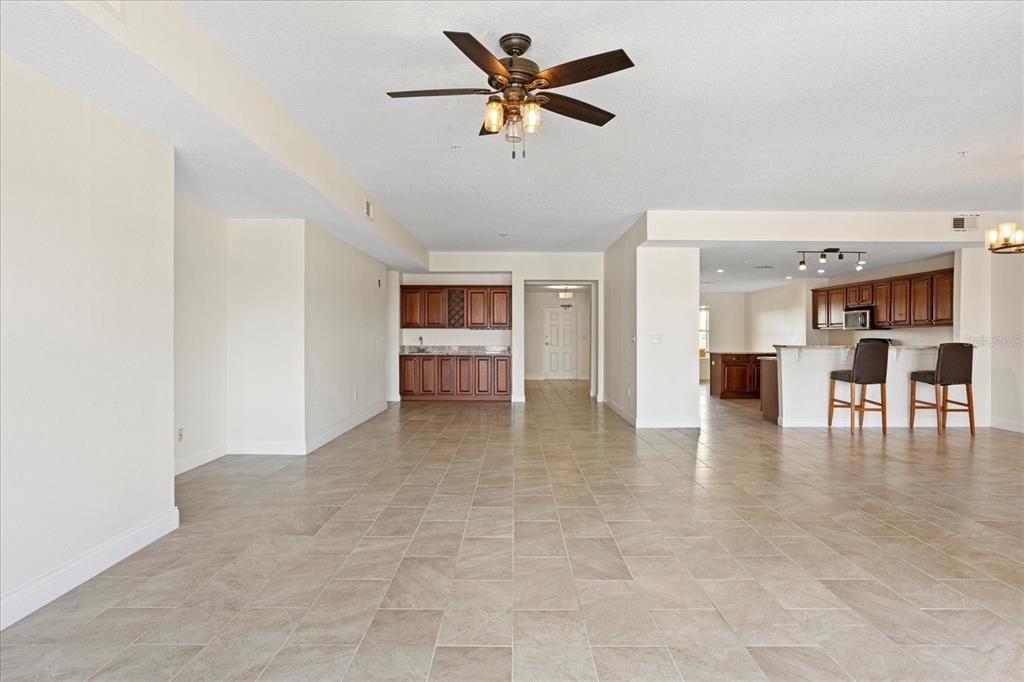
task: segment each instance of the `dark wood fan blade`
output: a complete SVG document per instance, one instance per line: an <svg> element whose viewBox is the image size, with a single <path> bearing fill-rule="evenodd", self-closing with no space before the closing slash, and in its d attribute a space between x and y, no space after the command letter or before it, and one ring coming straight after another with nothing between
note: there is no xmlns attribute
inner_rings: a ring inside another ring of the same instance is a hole
<svg viewBox="0 0 1024 682"><path fill-rule="evenodd" d="M386 93L393 98L416 97L446 96L463 95L488 95L493 93L490 90L477 88L464 88L460 89L443 89L402 91L390 92Z"/></svg>
<svg viewBox="0 0 1024 682"><path fill-rule="evenodd" d="M615 115L590 104L557 93L545 92L542 96L548 99L540 105L544 108L552 112L598 126L602 126L615 117Z"/></svg>
<svg viewBox="0 0 1024 682"><path fill-rule="evenodd" d="M449 31L444 31L445 35L472 61L482 70L490 76L500 75L511 81L511 76L504 65L485 47L469 33Z"/></svg>
<svg viewBox="0 0 1024 682"><path fill-rule="evenodd" d="M623 50L620 49L572 61L543 70L537 74L537 78L544 78L548 83L545 88L555 88L592 79L635 66Z"/></svg>
<svg viewBox="0 0 1024 682"><path fill-rule="evenodd" d="M497 132L493 132L486 130L486 129L482 124L479 134L479 136L483 136L497 134Z"/></svg>

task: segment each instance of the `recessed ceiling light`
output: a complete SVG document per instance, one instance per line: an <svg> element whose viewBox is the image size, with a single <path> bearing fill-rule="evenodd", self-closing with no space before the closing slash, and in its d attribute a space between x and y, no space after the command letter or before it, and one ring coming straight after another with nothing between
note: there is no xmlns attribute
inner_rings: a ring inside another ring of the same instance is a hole
<svg viewBox="0 0 1024 682"><path fill-rule="evenodd" d="M790 280L794 277L791 276L786 276L785 279Z"/></svg>
<svg viewBox="0 0 1024 682"><path fill-rule="evenodd" d="M724 273L724 269L717 269L716 272L719 273Z"/></svg>
<svg viewBox="0 0 1024 682"><path fill-rule="evenodd" d="M498 235L496 236L503 238L510 236L509 233L498 233Z"/></svg>
<svg viewBox="0 0 1024 682"><path fill-rule="evenodd" d="M818 268L817 273L821 274L825 272L825 270L823 269L819 269Z"/></svg>

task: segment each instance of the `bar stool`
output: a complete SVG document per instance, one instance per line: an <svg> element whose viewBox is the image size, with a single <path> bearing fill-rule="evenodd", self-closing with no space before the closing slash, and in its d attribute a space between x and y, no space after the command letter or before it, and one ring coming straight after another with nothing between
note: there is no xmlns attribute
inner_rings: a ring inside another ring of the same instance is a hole
<svg viewBox="0 0 1024 682"><path fill-rule="evenodd" d="M859 427L863 428L865 412L881 412L882 434L886 433L887 424L886 417L886 385L889 344L875 341L861 341L855 348L852 370L835 370L830 373L830 387L828 417L828 427L832 426L834 410L836 406L850 408L850 432L854 432L854 416L859 413ZM850 384L850 401L836 400L835 394L837 380ZM866 387L875 384L880 385L880 402L866 400ZM858 383L861 387L859 404L855 399L855 387ZM867 404L878 406L870 409Z"/></svg>
<svg viewBox="0 0 1024 682"><path fill-rule="evenodd" d="M968 343L944 343L939 346L936 370L911 371L909 427L914 428L915 414L918 409L936 409L936 429L941 434L946 428L948 412L968 412L971 436L975 435L975 424L973 404L972 376L973 360L973 345ZM918 381L935 386L935 403L918 400L916 390ZM967 403L948 399L948 390L950 385L965 385ZM961 409L949 408L949 404L960 405Z"/></svg>

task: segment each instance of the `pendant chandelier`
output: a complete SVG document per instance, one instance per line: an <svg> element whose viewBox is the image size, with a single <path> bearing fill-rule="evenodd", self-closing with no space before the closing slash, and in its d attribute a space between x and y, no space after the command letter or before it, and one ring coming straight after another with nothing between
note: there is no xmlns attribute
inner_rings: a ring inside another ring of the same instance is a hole
<svg viewBox="0 0 1024 682"><path fill-rule="evenodd" d="M1024 229L1019 229L1015 223L1008 222L1000 224L997 228L993 228L988 231L986 241L988 250L993 253L1005 254L1010 253L1024 253Z"/></svg>

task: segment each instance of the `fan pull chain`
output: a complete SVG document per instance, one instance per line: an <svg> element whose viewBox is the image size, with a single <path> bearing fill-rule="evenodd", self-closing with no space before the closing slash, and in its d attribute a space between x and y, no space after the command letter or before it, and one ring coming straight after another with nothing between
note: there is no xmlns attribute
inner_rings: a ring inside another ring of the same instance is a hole
<svg viewBox="0 0 1024 682"><path fill-rule="evenodd" d="M522 148L522 158L525 159L526 157L526 142L527 134L524 129L524 131L522 139L523 150Z"/></svg>

